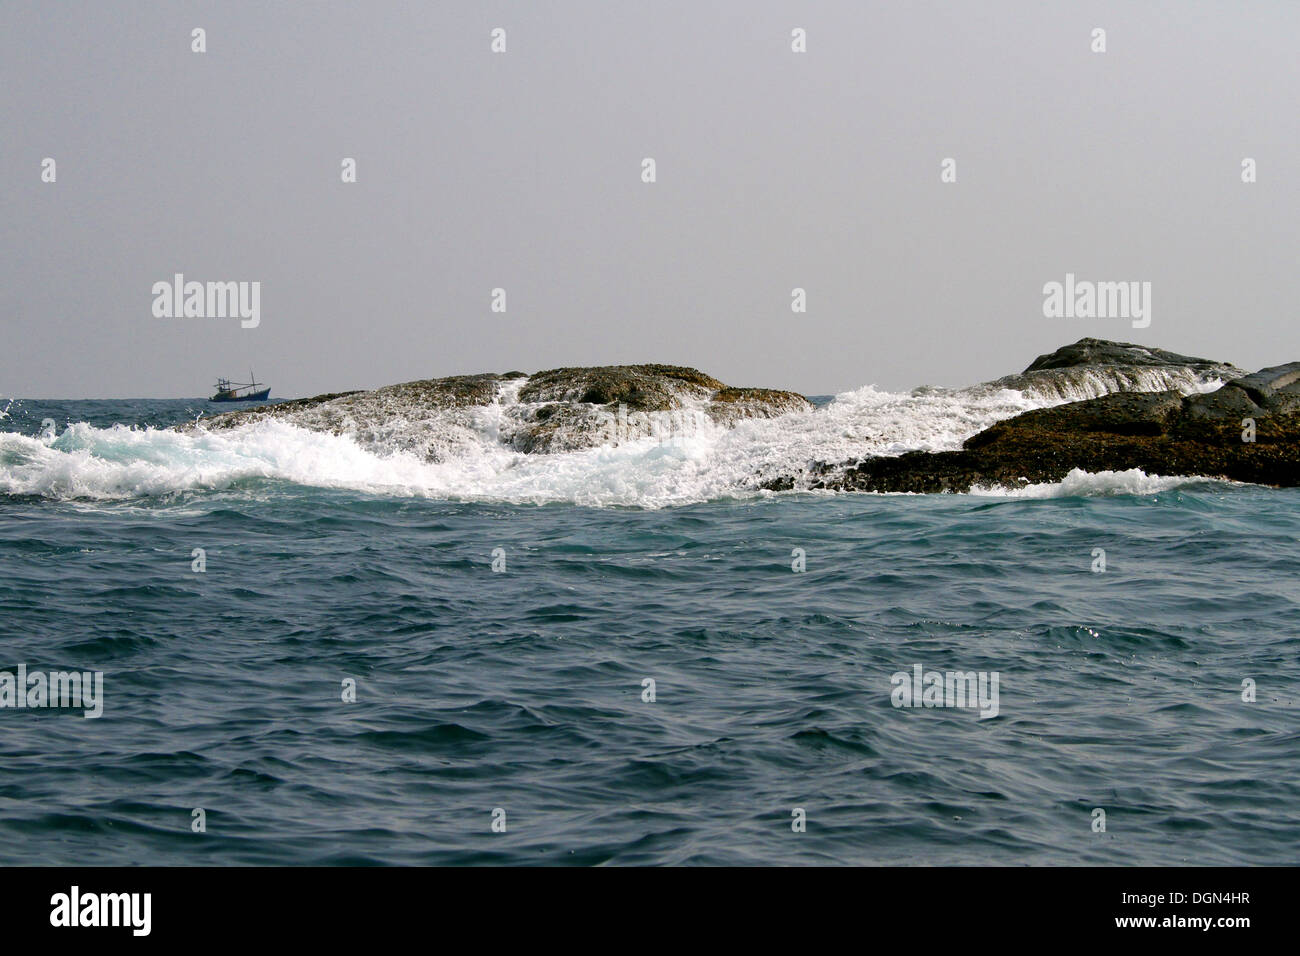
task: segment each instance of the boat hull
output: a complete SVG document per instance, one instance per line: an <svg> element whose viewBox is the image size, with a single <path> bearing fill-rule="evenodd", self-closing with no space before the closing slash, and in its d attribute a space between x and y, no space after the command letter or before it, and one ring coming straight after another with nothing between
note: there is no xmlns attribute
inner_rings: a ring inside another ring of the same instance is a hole
<svg viewBox="0 0 1300 956"><path fill-rule="evenodd" d="M239 402L262 401L268 400L269 394L269 388L260 391L243 395L236 395L232 393L219 393L208 400L214 402Z"/></svg>

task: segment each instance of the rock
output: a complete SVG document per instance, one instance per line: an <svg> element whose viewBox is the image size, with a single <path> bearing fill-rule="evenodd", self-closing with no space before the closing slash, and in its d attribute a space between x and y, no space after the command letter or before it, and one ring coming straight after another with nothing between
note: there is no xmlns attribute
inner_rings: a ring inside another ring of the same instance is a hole
<svg viewBox="0 0 1300 956"><path fill-rule="evenodd" d="M729 426L748 418L771 418L785 413L808 410L812 406L805 397L793 392L759 388L741 388L725 387L714 393L705 411L714 422Z"/></svg>
<svg viewBox="0 0 1300 956"><path fill-rule="evenodd" d="M517 372L461 376L404 383L373 390L332 394L225 413L201 421L197 427L224 429L266 419L286 421L301 427L354 437L362 445L385 451L400 450L441 461L469 442L495 441L527 454L567 451L647 437L689 434L710 424L730 427L747 418L765 418L812 407L805 397L792 392L753 388L733 388L693 368L649 364L643 365L548 369L530 376Z"/></svg>
<svg viewBox="0 0 1300 956"><path fill-rule="evenodd" d="M519 392L520 408L511 415L513 427L506 436L515 449L528 453L551 453L654 436L694 435L709 423L730 427L747 418L764 418L812 408L806 398L793 392L756 388L733 388L693 368L663 365L549 369L531 376Z"/></svg>
<svg viewBox="0 0 1300 956"><path fill-rule="evenodd" d="M1022 373L1006 376L988 384L993 387L1014 389L1032 396L1068 401L1095 398L1118 391L1149 392L1173 389L1185 391L1200 387L1203 382L1216 380L1225 382L1243 375L1243 371L1230 364L1186 356L1161 349L1084 337L1077 342L1037 358Z"/></svg>
<svg viewBox="0 0 1300 956"><path fill-rule="evenodd" d="M975 486L1020 486L1026 483L1057 482L1075 468L1092 472L1137 469L1164 476L1202 476L1289 487L1300 485L1300 362L1239 377L1213 392L1185 396L1174 390L1143 393L1121 393L1030 411L993 425L966 441L961 450L935 453L915 452L896 457L866 459L840 466L817 464L803 482L809 487L882 492L921 492L966 491ZM1245 418L1255 420L1254 442L1243 440Z"/></svg>
<svg viewBox="0 0 1300 956"><path fill-rule="evenodd" d="M1186 356L1161 349L1085 337L1077 342L1037 358L1025 369L1026 373L1042 370L1067 368L1085 365L1157 366L1180 366L1209 371L1224 367L1222 363Z"/></svg>
<svg viewBox="0 0 1300 956"><path fill-rule="evenodd" d="M963 448L974 449L987 447L1014 430L1035 428L1054 429L1075 434L1096 432L1118 435L1164 435L1183 410L1183 397L1175 390L1149 393L1114 393L1094 399L1026 412L1010 420L996 423L965 442Z"/></svg>
<svg viewBox="0 0 1300 956"><path fill-rule="evenodd" d="M1239 390L1258 406L1273 412L1288 412L1296 409L1300 402L1300 362L1264 369L1231 382L1229 387Z"/></svg>
<svg viewBox="0 0 1300 956"><path fill-rule="evenodd" d="M218 431L264 420L281 420L306 429L351 437L364 448L387 453L400 450L434 462L454 456L475 443L478 430L486 425L483 412L512 381L522 381L522 376L480 374L401 383L369 391L335 393L219 414L190 426Z"/></svg>
<svg viewBox="0 0 1300 956"><path fill-rule="evenodd" d="M499 385L512 378L524 378L523 372L503 375L489 374L471 375L416 381L388 386L371 391L357 390L323 395L225 412L203 420L204 427L211 429L231 428L267 417L288 420L310 427L340 433L350 426L398 407L431 410L486 405L494 401Z"/></svg>
<svg viewBox="0 0 1300 956"><path fill-rule="evenodd" d="M692 368L651 364L649 365L564 368L539 372L531 376L520 392L520 400L526 402L562 402L597 405L625 405L629 411L663 411L682 407L682 399L693 397L702 400L727 387L719 381Z"/></svg>

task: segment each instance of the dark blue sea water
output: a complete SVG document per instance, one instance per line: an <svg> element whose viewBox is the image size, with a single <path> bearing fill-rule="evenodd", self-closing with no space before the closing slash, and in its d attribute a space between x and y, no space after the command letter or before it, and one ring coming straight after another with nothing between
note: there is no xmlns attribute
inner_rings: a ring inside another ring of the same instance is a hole
<svg viewBox="0 0 1300 956"><path fill-rule="evenodd" d="M203 402L20 403L1 422L0 669L103 671L103 717L87 720L79 710L0 709L0 864L1295 864L1300 843L1300 493L1206 483L1046 497L793 495L713 500L655 509L477 501L319 486L272 476L177 480L167 446L95 444L65 423L168 425L206 410ZM895 708L891 675L914 667L998 674L998 716L983 720L973 708ZM61 458L32 465L43 418L55 418ZM134 491L102 477L113 466L135 475ZM793 549L805 549L806 572L792 572ZM194 809L205 810L207 832L192 832ZM206 572L192 571L194 548L206 552ZM356 702L341 700L344 680L356 681ZM794 809L806 812L806 831L791 829ZM1095 548L1105 549L1106 571L1093 572Z"/></svg>

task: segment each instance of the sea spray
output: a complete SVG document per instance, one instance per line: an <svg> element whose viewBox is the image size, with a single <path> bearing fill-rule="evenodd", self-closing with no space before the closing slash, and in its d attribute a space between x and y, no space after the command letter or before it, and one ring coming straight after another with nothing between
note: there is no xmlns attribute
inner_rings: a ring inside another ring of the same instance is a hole
<svg viewBox="0 0 1300 956"><path fill-rule="evenodd" d="M551 454L524 454L510 444L511 417L519 407L523 377L501 384L492 403L474 407L431 410L414 405L393 405L385 422L364 427L316 419L264 418L221 430L136 427L75 422L47 441L13 431L0 431L0 493L64 499L121 500L232 489L268 481L379 494L467 500L656 508L718 499L766 496L761 484L769 477L801 473L809 463L952 449L996 421L1077 398L1052 389L1018 390L989 384L960 389L925 387L895 394L869 386L841 394L817 408L722 425L683 409L681 434L656 422L641 436L613 427L596 446ZM1206 378L1188 371L1143 370L1143 384L1178 387L1190 394L1213 386ZM1132 380L1102 374L1075 380L1078 388L1097 391ZM175 419L191 419L188 407Z"/></svg>

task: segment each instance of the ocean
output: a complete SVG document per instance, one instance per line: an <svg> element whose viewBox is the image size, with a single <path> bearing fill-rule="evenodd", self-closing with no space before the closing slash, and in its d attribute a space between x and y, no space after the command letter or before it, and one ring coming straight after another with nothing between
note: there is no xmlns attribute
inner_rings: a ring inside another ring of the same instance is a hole
<svg viewBox="0 0 1300 956"><path fill-rule="evenodd" d="M1294 864L1300 841L1300 585L1300 493L1198 479L1077 471L1061 483L930 496L762 492L752 477L794 460L945 447L1043 399L1008 391L887 393L868 388L818 402L816 412L551 455L520 455L492 442L489 418L475 441L449 432L440 462L377 443L266 421L223 432L168 430L212 411L205 401L8 401L0 423L0 672L102 672L101 716L70 707L0 707L0 864L273 864ZM970 674L982 707L949 693ZM935 672L939 706L923 706Z"/></svg>

